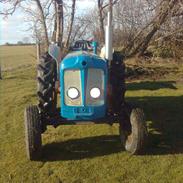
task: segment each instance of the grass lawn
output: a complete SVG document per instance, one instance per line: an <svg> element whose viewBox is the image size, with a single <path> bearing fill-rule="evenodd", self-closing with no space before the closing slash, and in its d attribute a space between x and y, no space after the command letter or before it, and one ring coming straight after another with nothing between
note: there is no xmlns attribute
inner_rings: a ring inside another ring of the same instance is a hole
<svg viewBox="0 0 183 183"><path fill-rule="evenodd" d="M3 70L11 70L13 68L17 68L23 65L23 66L27 66L35 63L36 51L36 47L34 46L0 46L0 62Z"/></svg>
<svg viewBox="0 0 183 183"><path fill-rule="evenodd" d="M79 183L92 182L107 183L124 182L141 183L146 182L150 183L183 182L183 111L183 83L176 81L180 78L172 77L168 77L155 81L149 79L139 80L127 83L127 88L126 99L143 107L146 114L149 136L149 141L145 156L131 156L121 147L118 135L118 125L108 126L109 125L61 126L57 128L49 127L43 136L43 158L39 161L35 162L31 162L26 159L24 136L24 127L23 114L25 106L32 103L37 104L36 93L36 62L33 56L35 51L33 47L0 47L0 59L3 65L5 72L3 72L3 80L0 80L0 182L5 183L10 182L21 183L35 183L72 183L70 182ZM27 67L19 67L17 70L17 65L24 65ZM10 67L15 69L5 70ZM176 75L179 76L182 69Z"/></svg>

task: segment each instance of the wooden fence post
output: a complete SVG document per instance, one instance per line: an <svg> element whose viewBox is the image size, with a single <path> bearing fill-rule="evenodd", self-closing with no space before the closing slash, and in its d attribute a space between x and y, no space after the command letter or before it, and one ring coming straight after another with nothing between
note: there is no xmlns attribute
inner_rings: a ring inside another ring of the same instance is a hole
<svg viewBox="0 0 183 183"><path fill-rule="evenodd" d="M36 45L37 55L37 61L39 64L40 54L41 50L40 49L40 42L38 41Z"/></svg>
<svg viewBox="0 0 183 183"><path fill-rule="evenodd" d="M1 66L1 62L0 64L0 78L2 81L2 73Z"/></svg>

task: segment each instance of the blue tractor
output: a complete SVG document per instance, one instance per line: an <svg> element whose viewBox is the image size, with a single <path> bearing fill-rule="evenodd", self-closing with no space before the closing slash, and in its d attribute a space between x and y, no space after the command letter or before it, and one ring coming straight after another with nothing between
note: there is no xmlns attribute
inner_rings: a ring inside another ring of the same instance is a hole
<svg viewBox="0 0 183 183"><path fill-rule="evenodd" d="M97 43L83 40L76 41L76 43L70 48L70 52L62 60L60 57L59 49L56 45L51 45L48 53L47 53L41 57L38 67L38 91L37 93L39 102L38 105L31 105L25 108L25 132L27 156L29 160L37 160L41 154L41 134L45 132L48 125L52 125L55 127L66 124L74 125L75 124L91 124L89 123L99 124L103 123L111 125L114 123L119 123L119 134L122 145L128 151L132 154L138 154L143 152L147 133L143 111L139 108L133 108L125 102L124 96L125 92L125 66L123 62L123 57L119 52L111 51L110 34L110 25L106 36L106 57L102 58L97 55ZM57 107L57 98L59 95L60 107Z"/></svg>

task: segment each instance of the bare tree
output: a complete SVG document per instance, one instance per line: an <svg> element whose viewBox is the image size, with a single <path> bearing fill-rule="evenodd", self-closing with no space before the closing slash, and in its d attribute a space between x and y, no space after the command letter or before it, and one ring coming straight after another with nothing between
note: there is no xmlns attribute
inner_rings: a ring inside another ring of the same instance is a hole
<svg viewBox="0 0 183 183"><path fill-rule="evenodd" d="M8 5L8 7L0 11L0 15L3 15L8 16L9 15L13 15L13 14L20 5L24 0L0 0L0 3L5 6L7 3Z"/></svg>
<svg viewBox="0 0 183 183"><path fill-rule="evenodd" d="M43 29L44 33L45 42L46 46L46 49L48 49L49 45L48 31L47 28L45 17L42 5L41 4L40 0L35 0L36 3L39 11L40 12L40 16Z"/></svg>
<svg viewBox="0 0 183 183"><path fill-rule="evenodd" d="M108 6L110 8L106 11L110 11L111 13L111 19L112 17L113 11L113 7L117 2L118 4L119 0L107 0L109 1L101 0L97 0L97 4L98 10L99 19L100 35L100 40L103 44L105 41L105 33L104 24L104 20L106 16L106 14L105 10Z"/></svg>
<svg viewBox="0 0 183 183"><path fill-rule="evenodd" d="M54 28L56 33L56 37L55 41L59 44L58 45L62 47L63 34L64 26L64 17L63 13L64 15L63 8L63 0L55 0L55 16L56 14L55 23L55 28Z"/></svg>
<svg viewBox="0 0 183 183"><path fill-rule="evenodd" d="M113 0L109 0L109 12L111 12L111 21L113 17Z"/></svg>
<svg viewBox="0 0 183 183"><path fill-rule="evenodd" d="M115 18L114 16L115 28L117 24L119 26L114 30L118 33L115 37L118 43L121 38L122 49L123 47L122 52L129 56L137 55L140 56L144 54L148 47L150 42L152 42L154 37L164 35L163 30L168 29L174 26L165 27L167 21L170 20L167 25L172 25L175 18L171 18L176 14L173 12L179 12L180 15L181 11L180 1L176 0L155 0L149 1L145 0L137 1L129 0L128 3L124 0L121 0L119 4L115 8Z"/></svg>
<svg viewBox="0 0 183 183"><path fill-rule="evenodd" d="M160 28L162 24L166 21L169 14L171 14L172 9L174 8L177 3L177 0L170 0L162 4L162 9L157 17L158 18L154 21L150 30L145 37L137 46L132 53L132 55L137 54L137 52L139 56L143 55L144 51L147 49L148 45L152 38L155 34Z"/></svg>
<svg viewBox="0 0 183 183"><path fill-rule="evenodd" d="M12 15L17 8L21 8L28 15L27 20L30 24L30 30L34 32L34 37L40 41L45 42L47 48L49 44L51 36L50 33L53 33L52 38L53 41L58 43L59 46L68 48L71 43L76 39L85 38L85 39L93 37L100 43L104 43L105 35L105 31L104 27L106 19L107 10L112 12L114 29L114 46L119 48L128 56L132 56L136 55L140 56L144 54L144 52L149 51L149 45L157 48L162 46L173 49L174 55L177 55L183 52L182 46L183 42L183 18L182 20L183 12L183 0L141 0L137 1L133 0L96 0L96 6L82 13L77 18L76 9L76 0L69 1L63 0L34 0L30 1L26 0L0 0L0 5L3 5L3 9L1 9L0 14L5 16ZM34 2L37 8L36 10L30 6ZM65 44L62 44L64 40Z"/></svg>
<svg viewBox="0 0 183 183"><path fill-rule="evenodd" d="M68 48L70 39L71 37L72 30L74 21L75 14L75 10L76 0L72 0L72 8L71 12L70 23L68 31L68 34L65 45L66 47L67 48Z"/></svg>
<svg viewBox="0 0 183 183"><path fill-rule="evenodd" d="M105 37L104 22L103 7L103 0L98 0L98 7L99 17L100 31L100 38L102 43L106 42L105 41Z"/></svg>
<svg viewBox="0 0 183 183"><path fill-rule="evenodd" d="M57 26L57 15L55 12L54 18L54 22L52 36L52 42L56 42L56 38ZM57 2L58 1L54 0L54 11L57 12Z"/></svg>
<svg viewBox="0 0 183 183"><path fill-rule="evenodd" d="M1 15L5 15L6 16L11 15L15 12L17 8L21 8L27 12L28 12L33 15L34 14L31 9L31 6L30 8L26 8L24 9L23 3L27 3L26 2L25 0L1 0L0 3L7 5L8 8L2 9L4 10L0 12ZM35 4L36 3L38 11L39 11L39 17L37 17L37 21L39 20L41 22L43 33L44 31L44 39L46 47L46 49L47 49L49 45L49 41L48 32L46 21L46 16L44 12L44 8L43 5L42 5L40 0L34 0Z"/></svg>

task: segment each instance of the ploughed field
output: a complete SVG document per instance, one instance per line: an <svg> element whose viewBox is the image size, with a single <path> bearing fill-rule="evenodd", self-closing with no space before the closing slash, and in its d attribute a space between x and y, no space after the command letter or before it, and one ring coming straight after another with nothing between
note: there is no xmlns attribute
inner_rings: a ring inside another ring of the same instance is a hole
<svg viewBox="0 0 183 183"><path fill-rule="evenodd" d="M121 147L118 135L118 125L109 126L107 125L61 126L55 129L51 127L42 135L43 141L43 156L41 160L36 162L31 162L26 159L24 136L24 123L23 114L25 106L37 103L36 92L36 67L35 50L34 46L16 47L0 47L0 57L3 73L3 80L0 80L0 182L4 183L9 182L19 182L58 183L62 182L66 183L77 182L97 182L101 183L112 182L136 182L140 183L147 182L155 183L174 182L183 182L183 82L182 78L183 68L181 64L176 67L175 72L166 73L157 79L149 76L130 79L127 84L126 100L142 106L146 114L147 123L149 134L149 140L147 149L145 155L137 156L131 156ZM166 63L161 65L162 69L168 65L171 69L171 63ZM156 68L156 64L150 66Z"/></svg>

